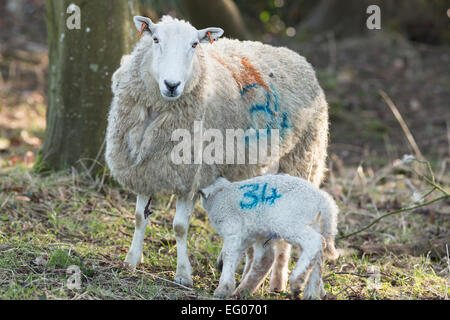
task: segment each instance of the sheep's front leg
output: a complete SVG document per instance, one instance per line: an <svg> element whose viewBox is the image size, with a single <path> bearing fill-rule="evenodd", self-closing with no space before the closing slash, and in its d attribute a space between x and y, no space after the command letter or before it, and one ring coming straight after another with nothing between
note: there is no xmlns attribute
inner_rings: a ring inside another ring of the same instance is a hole
<svg viewBox="0 0 450 320"><path fill-rule="evenodd" d="M235 288L235 271L241 255L242 253L242 244L238 239L234 238L225 238L223 248L221 253L221 257L223 261L222 273L219 281L219 285L215 291L213 296L220 298L226 298L230 296L233 292Z"/></svg>
<svg viewBox="0 0 450 320"><path fill-rule="evenodd" d="M177 269L174 281L185 286L192 286L193 282L191 276L193 270L189 261L187 245L187 235L189 227L189 221L193 211L195 200L189 200L185 198L178 197L176 204L176 211L173 225L173 229L175 234L177 246Z"/></svg>
<svg viewBox="0 0 450 320"><path fill-rule="evenodd" d="M143 243L145 235L146 228L148 224L150 217L145 218L145 213L144 215L145 208L150 198L151 197L138 195L137 197L135 215L135 229L131 246L126 256L125 263L129 268L134 269L136 266L142 259Z"/></svg>

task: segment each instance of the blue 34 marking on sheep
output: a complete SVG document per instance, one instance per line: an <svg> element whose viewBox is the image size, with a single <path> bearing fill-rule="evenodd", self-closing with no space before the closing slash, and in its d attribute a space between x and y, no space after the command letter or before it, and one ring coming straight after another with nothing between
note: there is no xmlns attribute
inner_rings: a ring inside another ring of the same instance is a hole
<svg viewBox="0 0 450 320"><path fill-rule="evenodd" d="M278 193L277 188L271 188L271 195L267 197L268 182L263 184L250 184L244 185L239 187L239 190L247 190L243 195L243 197L239 204L240 204L241 209L253 209L260 204L269 205L273 205L277 199L281 198L282 195ZM260 189L261 185L263 187ZM261 190L261 192L257 191Z"/></svg>

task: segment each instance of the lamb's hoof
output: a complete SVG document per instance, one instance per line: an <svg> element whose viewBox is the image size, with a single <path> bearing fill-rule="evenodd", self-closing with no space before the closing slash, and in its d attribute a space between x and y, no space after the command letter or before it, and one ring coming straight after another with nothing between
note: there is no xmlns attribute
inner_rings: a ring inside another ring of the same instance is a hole
<svg viewBox="0 0 450 320"><path fill-rule="evenodd" d="M269 292L276 293L280 293L284 291L286 291L281 288L282 287L269 287Z"/></svg>
<svg viewBox="0 0 450 320"><path fill-rule="evenodd" d="M175 282L186 287L192 287L193 285L193 281L191 277L177 276L175 276L174 281Z"/></svg>
<svg viewBox="0 0 450 320"><path fill-rule="evenodd" d="M229 286L225 285L226 286L219 287L215 290L214 295L217 298L224 299L230 297L233 291Z"/></svg>
<svg viewBox="0 0 450 320"><path fill-rule="evenodd" d="M302 300L321 300L321 299L318 295L314 294L304 294L302 298Z"/></svg>
<svg viewBox="0 0 450 320"><path fill-rule="evenodd" d="M287 280L274 278L276 279L271 279L269 283L269 291L271 292L278 293L282 292L286 290Z"/></svg>
<svg viewBox="0 0 450 320"><path fill-rule="evenodd" d="M252 296L252 293L247 289L241 289L238 287L233 293L231 297L234 298L238 299L247 297L248 298Z"/></svg>
<svg viewBox="0 0 450 320"><path fill-rule="evenodd" d="M301 290L299 289L294 289L294 291L291 287L291 291L290 298L294 300L300 300L300 296Z"/></svg>
<svg viewBox="0 0 450 320"><path fill-rule="evenodd" d="M324 287L322 285L320 288L320 297L323 298L326 296L326 292Z"/></svg>
<svg viewBox="0 0 450 320"><path fill-rule="evenodd" d="M312 291L305 290L302 297L302 300L321 300L325 294L324 295L324 291L320 290Z"/></svg>

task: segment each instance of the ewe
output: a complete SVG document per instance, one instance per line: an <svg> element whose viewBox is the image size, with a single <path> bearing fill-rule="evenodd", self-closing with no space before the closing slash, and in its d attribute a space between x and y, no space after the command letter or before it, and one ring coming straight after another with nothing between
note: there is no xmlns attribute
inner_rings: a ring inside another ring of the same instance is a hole
<svg viewBox="0 0 450 320"><path fill-rule="evenodd" d="M219 285L214 294L219 297L227 297L231 295L235 287L235 270L243 251L253 245L254 251L254 259L249 271L243 277L242 283L251 282L253 287L244 286L252 294L259 284L255 280L263 281L264 279L251 279L253 274L258 273L261 266L265 264L264 247L269 246L268 239L281 238L288 242L301 248L301 253L296 266L290 277L290 287L294 296L298 296L304 278L306 282L303 299L321 299L325 294L322 279L322 249L330 260L339 257L334 245L337 228L338 207L329 194L318 189L304 179L283 175L267 175L243 181L232 183L225 179L219 178L216 183L202 190L202 204L207 213L214 228L224 239L223 248L218 260L222 270ZM238 296L244 293L239 287L233 294Z"/></svg>
<svg viewBox="0 0 450 320"><path fill-rule="evenodd" d="M257 42L222 39L210 44L224 33L221 28L196 29L187 22L165 16L157 25L145 17L134 17L136 27L143 35L131 54L122 58L121 65L112 77L112 89L114 96L109 114L106 143L106 160L114 179L137 194L135 230L131 247L125 260L133 269L142 257L142 246L148 218L144 212L151 195L164 192L177 194L176 212L173 224L177 245L177 268L175 281L184 285L192 285L191 270L186 242L190 216L198 196L195 186L202 188L212 184L220 175L232 181L254 177L264 173L278 163L278 172L306 178L318 187L324 174L328 132L328 109L324 94L318 83L313 68L303 57L286 48L277 48ZM279 130L279 156L268 164L223 164L203 165L196 176L198 165L189 163L177 165L171 161L171 153L178 142L171 140L175 129L186 129L192 134L195 121L203 120L205 129L219 129L225 137L226 129L258 129ZM271 281L271 290L283 290L287 279L287 264L290 252L290 245L280 241L277 245L276 259L273 265L274 255L269 254L263 269L264 275L274 266ZM251 249L246 262L251 263ZM194 183L194 176L200 177L198 183Z"/></svg>

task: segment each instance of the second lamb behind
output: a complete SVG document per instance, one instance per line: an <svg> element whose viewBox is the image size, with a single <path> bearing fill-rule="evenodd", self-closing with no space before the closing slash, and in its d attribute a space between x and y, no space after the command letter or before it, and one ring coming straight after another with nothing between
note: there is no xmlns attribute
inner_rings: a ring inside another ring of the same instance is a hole
<svg viewBox="0 0 450 320"><path fill-rule="evenodd" d="M223 265L219 285L215 292L215 296L222 298L241 294L235 291L235 270L244 251L252 245L256 248L261 248L265 246L268 239L281 238L288 242L301 248L301 254L289 279L291 291L294 296L298 296L304 281L305 287L302 299L321 299L325 294L322 279L323 252L329 260L337 259L338 255L334 245L334 239L337 232L337 221L338 207L330 195L318 189L304 179L285 175L266 175L243 181L232 183L223 178L219 178L214 184L201 190L203 207L207 212L212 225L224 241L222 251L219 258L223 261Z"/></svg>

